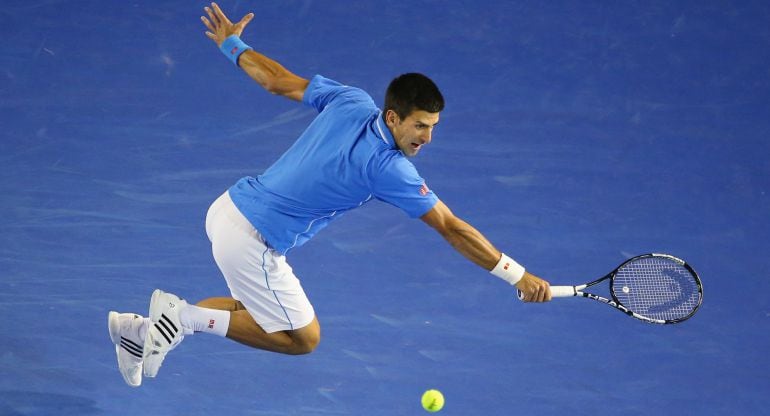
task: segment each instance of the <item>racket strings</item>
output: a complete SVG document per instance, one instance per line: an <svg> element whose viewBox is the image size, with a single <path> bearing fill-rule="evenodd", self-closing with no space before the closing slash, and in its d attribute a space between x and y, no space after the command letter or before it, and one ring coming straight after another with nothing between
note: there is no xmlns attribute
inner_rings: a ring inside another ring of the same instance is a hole
<svg viewBox="0 0 770 416"><path fill-rule="evenodd" d="M663 257L650 257L631 262L618 269L613 279L612 290L618 301L630 310L640 315L655 319L668 320L675 320L684 318L693 313L700 303L701 291L695 276L686 267L671 259Z"/></svg>

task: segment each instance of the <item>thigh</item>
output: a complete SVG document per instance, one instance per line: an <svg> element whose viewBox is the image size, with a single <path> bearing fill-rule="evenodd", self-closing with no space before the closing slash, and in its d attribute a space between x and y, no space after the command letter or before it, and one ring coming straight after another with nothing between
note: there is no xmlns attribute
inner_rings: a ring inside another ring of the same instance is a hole
<svg viewBox="0 0 770 416"><path fill-rule="evenodd" d="M212 243L212 249L215 260L225 278L234 299L240 301L257 323L267 332L298 330L311 324L315 316L314 311L300 283L285 258L269 248L263 238L247 221L227 197L216 212L207 218L207 230Z"/></svg>

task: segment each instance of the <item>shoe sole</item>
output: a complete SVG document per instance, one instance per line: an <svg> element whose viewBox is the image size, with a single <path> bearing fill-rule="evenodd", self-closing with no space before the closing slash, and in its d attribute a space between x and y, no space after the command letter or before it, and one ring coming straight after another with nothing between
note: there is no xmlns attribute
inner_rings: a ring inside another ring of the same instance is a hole
<svg viewBox="0 0 770 416"><path fill-rule="evenodd" d="M115 346L116 355L118 356L118 364L120 367L119 359L121 338L120 334L120 330L119 313L114 311L110 311L108 315L108 328L111 340ZM120 372L124 380L129 386L134 387L139 387L141 384L141 377L138 384L133 384L131 380L127 377L129 376L123 374L123 371Z"/></svg>
<svg viewBox="0 0 770 416"><path fill-rule="evenodd" d="M163 292L159 289L155 289L151 297L150 305L148 314L151 322L148 331L143 350L144 350L143 361L144 361L143 372L144 377L155 378L157 375L160 365L156 366L155 360L152 353L154 347L151 343L151 334L152 328L160 317L156 311L153 311L153 307L156 303L158 298ZM161 357L161 364L163 359Z"/></svg>
<svg viewBox="0 0 770 416"><path fill-rule="evenodd" d="M164 292L157 288L153 293L151 297L150 306L149 310L150 320L154 323L160 319L160 315L157 310L154 311L155 313L153 314L153 306L156 305L158 299ZM154 308L157 309L159 308Z"/></svg>
<svg viewBox="0 0 770 416"><path fill-rule="evenodd" d="M108 315L108 328L111 340L116 346L120 344L120 327L119 316L120 314L114 311L110 311Z"/></svg>

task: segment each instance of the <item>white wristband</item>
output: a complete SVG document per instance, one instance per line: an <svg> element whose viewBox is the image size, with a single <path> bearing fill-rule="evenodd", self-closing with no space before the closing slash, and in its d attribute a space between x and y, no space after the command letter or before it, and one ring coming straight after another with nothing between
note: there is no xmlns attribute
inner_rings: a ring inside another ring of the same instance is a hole
<svg viewBox="0 0 770 416"><path fill-rule="evenodd" d="M490 273L508 282L512 285L514 285L520 281L523 277L525 272L525 268L509 257L506 254L502 253L500 261Z"/></svg>

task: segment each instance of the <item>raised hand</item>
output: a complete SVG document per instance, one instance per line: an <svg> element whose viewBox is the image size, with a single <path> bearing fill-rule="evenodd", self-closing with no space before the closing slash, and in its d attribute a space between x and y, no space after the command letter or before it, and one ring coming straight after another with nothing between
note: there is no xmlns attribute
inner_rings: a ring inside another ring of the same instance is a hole
<svg viewBox="0 0 770 416"><path fill-rule="evenodd" d="M207 28L206 36L215 41L219 47L227 37L233 35L240 36L246 26L254 17L254 13L249 13L242 18L238 23L233 24L222 11L216 3L211 3L211 7L203 8L209 17L201 16L201 20Z"/></svg>

